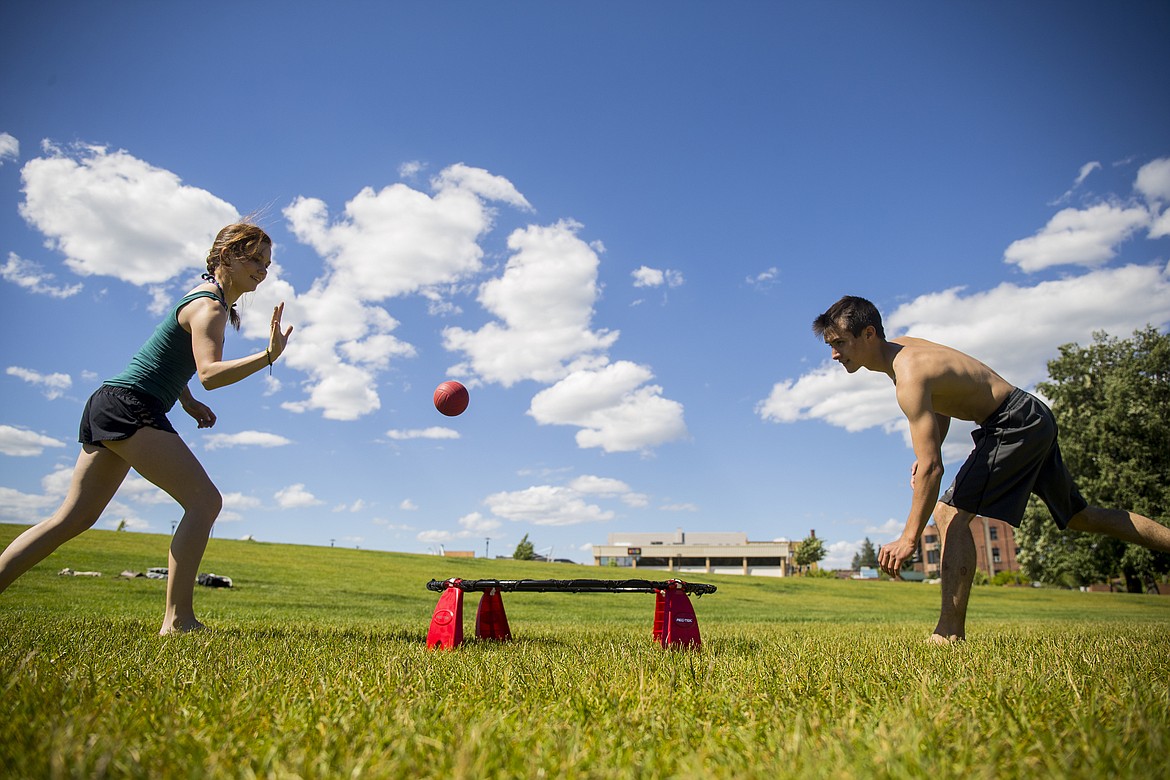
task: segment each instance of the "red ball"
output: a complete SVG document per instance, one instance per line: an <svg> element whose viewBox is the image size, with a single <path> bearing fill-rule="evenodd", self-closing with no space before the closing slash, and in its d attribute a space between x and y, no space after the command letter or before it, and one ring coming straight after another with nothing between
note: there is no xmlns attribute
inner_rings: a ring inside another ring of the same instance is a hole
<svg viewBox="0 0 1170 780"><path fill-rule="evenodd" d="M436 409L445 416L457 416L465 411L469 403L469 394L466 388L460 383L456 381L444 381L435 389L433 399Z"/></svg>

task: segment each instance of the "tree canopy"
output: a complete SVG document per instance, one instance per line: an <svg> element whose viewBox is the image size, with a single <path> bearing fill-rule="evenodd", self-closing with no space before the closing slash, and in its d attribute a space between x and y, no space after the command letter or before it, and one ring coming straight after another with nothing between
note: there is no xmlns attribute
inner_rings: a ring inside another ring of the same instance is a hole
<svg viewBox="0 0 1170 780"><path fill-rule="evenodd" d="M863 567L871 567L876 568L878 565L878 559L877 552L871 540L866 537L859 551L854 555L851 568L854 570L858 570Z"/></svg>
<svg viewBox="0 0 1170 780"><path fill-rule="evenodd" d="M528 534L526 534L518 544L513 554L513 558L519 560L531 560L535 559L535 551L533 543L529 541Z"/></svg>
<svg viewBox="0 0 1170 780"><path fill-rule="evenodd" d="M798 567L802 570L818 562L824 558L827 553L822 541L814 535L810 535L809 537L801 541L797 547L794 556L794 561Z"/></svg>
<svg viewBox="0 0 1170 780"><path fill-rule="evenodd" d="M1094 343L1086 347L1070 344L1060 347L1060 356L1048 364L1050 380L1037 385L1037 392L1048 400L1058 423L1061 453L1083 496L1091 505L1131 510L1168 525L1170 502L1170 335L1149 327L1124 340L1094 333ZM1043 504L1033 496L1017 537L1022 568L1029 577L1043 582L1076 586L1124 575L1131 591L1145 578L1170 571L1170 556L1101 536L1058 530Z"/></svg>

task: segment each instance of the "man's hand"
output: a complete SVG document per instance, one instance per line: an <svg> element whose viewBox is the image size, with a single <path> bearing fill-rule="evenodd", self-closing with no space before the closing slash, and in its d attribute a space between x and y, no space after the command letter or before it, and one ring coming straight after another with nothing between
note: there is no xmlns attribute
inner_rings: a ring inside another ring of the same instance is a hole
<svg viewBox="0 0 1170 780"><path fill-rule="evenodd" d="M880 548L878 559L880 569L895 579L901 579L900 574L902 565L913 557L917 547L917 539L900 538Z"/></svg>

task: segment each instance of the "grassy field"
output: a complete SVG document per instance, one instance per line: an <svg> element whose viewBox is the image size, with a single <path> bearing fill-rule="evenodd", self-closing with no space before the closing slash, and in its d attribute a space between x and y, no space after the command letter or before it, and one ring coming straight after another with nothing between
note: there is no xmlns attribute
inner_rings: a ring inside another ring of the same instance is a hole
<svg viewBox="0 0 1170 780"><path fill-rule="evenodd" d="M569 778L1170 777L1170 597L986 587L975 590L967 643L939 649L923 643L937 616L938 589L924 584L702 576L720 592L694 601L703 637L703 651L664 651L650 641L654 598L644 594L505 594L514 642L471 642L453 652L427 652L424 640L437 595L424 589L429 578L552 578L626 576L630 572L565 565L476 560L212 540L201 569L234 578L233 590L197 589L196 608L211 632L159 638L164 582L118 579L119 572L166 565L166 536L92 531L67 545L0 596L0 771L7 777L563 777ZM63 567L104 572L100 579L57 577ZM469 637L478 594L468 594L464 617ZM24 529L0 524L0 545Z"/></svg>

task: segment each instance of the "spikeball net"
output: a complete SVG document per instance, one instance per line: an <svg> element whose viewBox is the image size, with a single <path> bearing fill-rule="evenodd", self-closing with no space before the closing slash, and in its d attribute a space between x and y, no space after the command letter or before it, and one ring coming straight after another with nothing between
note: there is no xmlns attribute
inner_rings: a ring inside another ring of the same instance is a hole
<svg viewBox="0 0 1170 780"><path fill-rule="evenodd" d="M428 649L454 649L463 643L463 593L468 592L482 592L475 621L475 638L508 641L512 637L502 600L503 592L535 593L656 593L653 639L664 647L689 647L697 649L701 646L698 624L689 595L700 596L715 593L717 589L714 585L677 580L655 581L640 579L609 580L599 579L538 580L532 579L508 580L489 579L469 580L454 578L445 580L429 580L427 589L441 594L433 614L427 638Z"/></svg>

